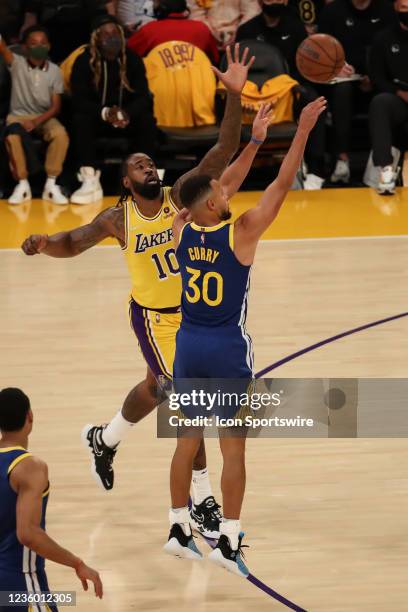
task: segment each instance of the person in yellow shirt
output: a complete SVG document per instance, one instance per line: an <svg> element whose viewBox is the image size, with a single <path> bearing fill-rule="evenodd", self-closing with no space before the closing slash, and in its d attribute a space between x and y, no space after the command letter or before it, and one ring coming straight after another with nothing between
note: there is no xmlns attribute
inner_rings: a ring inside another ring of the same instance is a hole
<svg viewBox="0 0 408 612"><path fill-rule="evenodd" d="M147 368L146 378L130 391L121 409L107 426L85 426L82 438L92 453L92 471L98 483L106 490L112 489L114 482L112 463L119 443L133 426L154 409L161 383L171 378L175 348L175 336L180 324L181 281L173 244L172 227L173 218L183 206L179 190L187 178L199 174L206 174L221 180L231 196L238 190L249 170L258 149L266 136L269 107L262 108L254 123L252 140L228 169L228 165L239 146L241 125L241 106L240 95L254 58L247 61L248 49L240 56L239 45L235 45L234 56L228 48L228 66L225 74L213 69L228 91L226 108L217 143L204 157L197 167L180 177L172 187L162 187L153 160L144 154L136 153L129 156L123 164L123 193L117 205L103 211L91 223L70 231L52 235L32 235L23 242L22 249L28 255L42 253L55 257L74 257L110 236L116 237L124 252L132 281L132 289L129 301L129 313L131 325L137 337ZM195 516L201 516L200 531L210 537L217 537L220 518L219 506L213 497L206 467L205 447L203 441L193 463L193 509L199 509Z"/></svg>

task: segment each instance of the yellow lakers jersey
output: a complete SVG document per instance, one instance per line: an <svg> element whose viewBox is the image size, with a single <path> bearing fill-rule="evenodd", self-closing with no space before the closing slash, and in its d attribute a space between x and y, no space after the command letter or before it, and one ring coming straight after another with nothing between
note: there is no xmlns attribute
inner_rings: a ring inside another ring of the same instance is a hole
<svg viewBox="0 0 408 612"><path fill-rule="evenodd" d="M181 299L181 279L173 241L172 226L173 220L178 211L170 196L170 187L164 187L163 203L158 213L153 217L146 217L140 211L135 200L128 200L124 206L126 243L123 248L132 282L132 297L139 305L152 310L179 306Z"/></svg>
<svg viewBox="0 0 408 612"><path fill-rule="evenodd" d="M214 105L216 87L216 80L211 68L211 62L202 50L189 43L178 41L169 41L155 47L144 60L149 87L154 96L154 114L160 127L190 127L216 124Z"/></svg>

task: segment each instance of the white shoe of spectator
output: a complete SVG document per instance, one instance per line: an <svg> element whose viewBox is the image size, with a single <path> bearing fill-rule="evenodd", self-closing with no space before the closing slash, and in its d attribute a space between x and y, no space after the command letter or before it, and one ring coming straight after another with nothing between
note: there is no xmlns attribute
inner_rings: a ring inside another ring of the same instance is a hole
<svg viewBox="0 0 408 612"><path fill-rule="evenodd" d="M377 188L377 192L382 195L391 195L395 194L395 189L397 174L393 169L393 165L390 165L385 167L381 168L380 173L379 183Z"/></svg>
<svg viewBox="0 0 408 612"><path fill-rule="evenodd" d="M46 182L44 188L42 195L42 199L53 203L59 205L66 205L70 201L66 197L62 192L60 186L56 184L55 179L49 177Z"/></svg>
<svg viewBox="0 0 408 612"><path fill-rule="evenodd" d="M14 205L19 204L32 199L30 184L27 180L20 180L18 184L15 187L12 194L8 200L8 204Z"/></svg>
<svg viewBox="0 0 408 612"><path fill-rule="evenodd" d="M347 160L338 159L334 170L329 180L333 183L343 183L345 184L349 183L350 177L350 170L349 161Z"/></svg>
<svg viewBox="0 0 408 612"><path fill-rule="evenodd" d="M81 167L78 176L79 181L82 182L82 186L71 195L71 203L78 204L89 204L97 201L103 199L103 193L100 181L100 171L90 167Z"/></svg>
<svg viewBox="0 0 408 612"><path fill-rule="evenodd" d="M307 173L303 182L303 189L306 190L317 190L321 189L324 182L324 179L314 174L310 173Z"/></svg>

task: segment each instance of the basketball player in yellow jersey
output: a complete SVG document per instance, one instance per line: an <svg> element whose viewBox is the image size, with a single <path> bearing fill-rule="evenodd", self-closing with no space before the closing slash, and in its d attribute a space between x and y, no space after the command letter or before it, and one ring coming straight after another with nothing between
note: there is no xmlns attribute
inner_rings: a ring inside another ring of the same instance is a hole
<svg viewBox="0 0 408 612"><path fill-rule="evenodd" d="M226 170L240 143L241 92L253 59L247 60L247 50L241 55L237 44L232 58L231 49L227 50L228 66L225 73L213 69L228 91L225 114L220 129L218 142L204 157L197 167L178 179L172 188L161 187L154 162L144 154L132 154L124 163L123 184L127 191L116 206L105 210L88 225L52 236L35 235L28 238L21 247L27 255L42 253L55 257L70 257L80 254L109 236L115 236L125 252L133 285L129 308L131 323L148 366L146 378L129 392L121 410L106 427L89 427L86 431L87 442L93 454L93 471L99 483L108 490L113 487L114 478L112 463L118 444L134 424L150 413L157 403L157 381L160 376L171 377L175 346L175 336L180 323L181 282L175 256L171 230L173 218L182 204L180 200L180 189L186 178L199 174L205 174L223 181L231 196L237 191L250 168L259 146L266 136L267 119L261 114L257 119L259 125L254 127L253 138L232 166ZM213 537L219 524L220 514L212 494L207 472L204 446L202 444L194 461L193 486L193 499L203 532Z"/></svg>

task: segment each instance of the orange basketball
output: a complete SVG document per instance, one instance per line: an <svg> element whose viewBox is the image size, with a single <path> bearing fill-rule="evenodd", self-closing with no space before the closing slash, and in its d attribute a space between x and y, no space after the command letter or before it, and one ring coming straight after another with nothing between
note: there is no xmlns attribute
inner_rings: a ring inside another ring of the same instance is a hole
<svg viewBox="0 0 408 612"><path fill-rule="evenodd" d="M329 81L339 74L345 62L345 56L343 48L339 41L335 38L329 35L321 33L322 34L314 34L308 37L299 45L296 55L296 64L299 71L305 78L311 81L322 83Z"/></svg>

